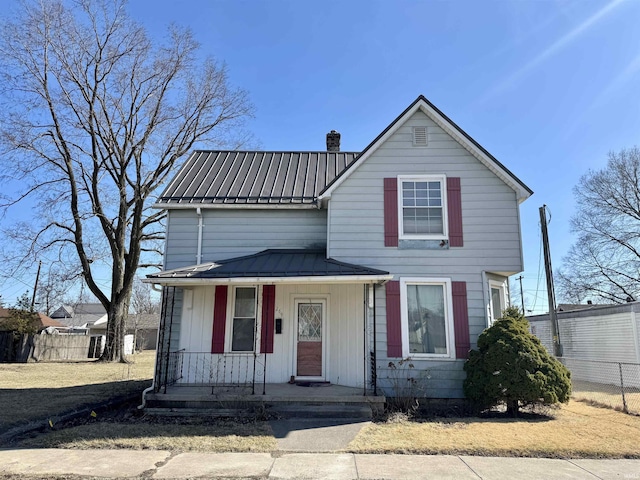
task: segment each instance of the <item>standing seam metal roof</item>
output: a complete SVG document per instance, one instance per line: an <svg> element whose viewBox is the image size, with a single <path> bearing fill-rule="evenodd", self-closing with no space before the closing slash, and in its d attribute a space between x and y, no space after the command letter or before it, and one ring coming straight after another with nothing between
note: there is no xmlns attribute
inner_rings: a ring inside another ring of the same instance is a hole
<svg viewBox="0 0 640 480"><path fill-rule="evenodd" d="M268 249L256 254L228 259L216 262L189 267L148 275L150 279L183 278L213 279L220 278L267 277L276 277L341 276L365 276L388 275L388 272L369 267L343 262L326 257L326 250L304 249Z"/></svg>
<svg viewBox="0 0 640 480"><path fill-rule="evenodd" d="M315 204L320 193L338 176L354 163L359 154L355 152L282 152L250 151L206 151L200 150L194 152L186 162L158 200L158 204L165 205L244 204Z"/></svg>

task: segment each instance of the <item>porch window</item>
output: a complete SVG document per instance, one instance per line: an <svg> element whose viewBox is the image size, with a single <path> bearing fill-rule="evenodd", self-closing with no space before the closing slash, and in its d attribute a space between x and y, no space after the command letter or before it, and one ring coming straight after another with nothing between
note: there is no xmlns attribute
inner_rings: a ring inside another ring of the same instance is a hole
<svg viewBox="0 0 640 480"><path fill-rule="evenodd" d="M232 328L231 351L238 352L253 351L254 347L256 316L256 287L235 287L235 292L233 313Z"/></svg>
<svg viewBox="0 0 640 480"><path fill-rule="evenodd" d="M402 281L401 291L403 343L404 350L403 355L410 357L422 357L426 356L443 357L451 357L453 352L451 335L453 330L452 324L453 319L451 303L451 288L449 279L443 281L426 279L407 279Z"/></svg>
<svg viewBox="0 0 640 480"><path fill-rule="evenodd" d="M411 239L441 239L447 236L445 176L431 176L409 177L401 176L397 178L399 182L398 194L400 233L400 238Z"/></svg>

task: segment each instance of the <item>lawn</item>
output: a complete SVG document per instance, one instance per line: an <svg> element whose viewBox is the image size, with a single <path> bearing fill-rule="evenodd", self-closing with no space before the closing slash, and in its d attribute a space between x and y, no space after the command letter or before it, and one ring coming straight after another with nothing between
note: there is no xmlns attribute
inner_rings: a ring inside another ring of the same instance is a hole
<svg viewBox="0 0 640 480"><path fill-rule="evenodd" d="M572 401L553 412L553 417L520 418L452 418L423 421L392 421L372 423L364 427L348 447L346 451L357 453L463 454L493 456L516 456L566 458L640 458L640 417L632 416L610 409L594 407L581 402ZM103 448L164 449L172 451L225 452L268 452L276 450L277 445L268 421L245 421L141 417L128 412L116 417L91 419L89 423L53 431L24 440L16 446L35 448Z"/></svg>
<svg viewBox="0 0 640 480"><path fill-rule="evenodd" d="M63 362L46 363L0 364L0 433L25 423L51 419L55 422L57 416L83 406L99 405L111 398L138 393L151 384L155 355L155 351L147 351L129 357L130 364L94 362L96 361L61 363Z"/></svg>
<svg viewBox="0 0 640 480"><path fill-rule="evenodd" d="M607 408L599 408L573 400L552 413L553 418L514 419L508 418L454 418L423 422L403 421L371 424L363 429L349 447L349 451L360 453L464 454L469 455L546 457L555 458L640 458L640 417L629 415Z"/></svg>

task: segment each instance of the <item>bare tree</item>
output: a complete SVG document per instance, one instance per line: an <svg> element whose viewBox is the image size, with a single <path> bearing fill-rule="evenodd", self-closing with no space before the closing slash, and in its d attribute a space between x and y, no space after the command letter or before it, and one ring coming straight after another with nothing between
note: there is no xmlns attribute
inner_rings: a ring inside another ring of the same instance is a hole
<svg viewBox="0 0 640 480"><path fill-rule="evenodd" d="M78 279L77 275L68 272L63 265L58 266L54 265L49 267L47 272L42 275L36 291L36 303L38 306L37 310L49 315L53 312L55 307L60 306L70 288L76 284Z"/></svg>
<svg viewBox="0 0 640 480"><path fill-rule="evenodd" d="M563 266L558 276L560 289L564 297L573 301L586 299L599 300L608 303L621 303L637 299L640 292L640 151L637 147L610 154L606 168L584 174L573 191L577 202L577 212L572 219L572 230L579 236L563 261Z"/></svg>
<svg viewBox="0 0 640 480"><path fill-rule="evenodd" d="M0 137L5 149L1 156L4 179L24 187L17 196L4 199L5 208L30 198L37 212L7 235L20 249L20 261L48 249L55 249L60 258L73 259L88 288L108 311L107 341L102 360L122 360L125 321L137 268L158 263L155 259L145 260L163 234L162 212L150 210L153 192L164 183L178 161L198 142L205 141L212 147L232 147L242 140L235 133L252 110L245 92L230 87L224 65L197 56L199 48L190 31L170 26L164 44L154 45L143 28L126 14L126 0L26 0L19 11L2 26L0 45L3 102ZM100 287L99 274L108 271L108 287Z"/></svg>

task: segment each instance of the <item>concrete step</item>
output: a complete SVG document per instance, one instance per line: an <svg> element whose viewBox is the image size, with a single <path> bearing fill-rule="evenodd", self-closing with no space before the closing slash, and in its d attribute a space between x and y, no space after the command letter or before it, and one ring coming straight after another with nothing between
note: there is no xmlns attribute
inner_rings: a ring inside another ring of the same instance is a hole
<svg viewBox="0 0 640 480"><path fill-rule="evenodd" d="M362 404L348 405L337 405L333 404L321 405L305 405L283 404L272 405L266 410L284 418L341 418L368 419L372 418L372 411L371 406Z"/></svg>

